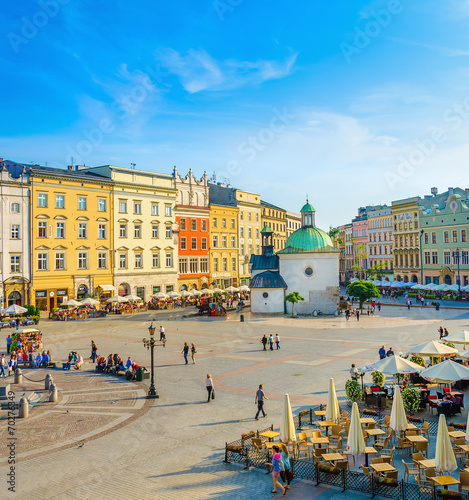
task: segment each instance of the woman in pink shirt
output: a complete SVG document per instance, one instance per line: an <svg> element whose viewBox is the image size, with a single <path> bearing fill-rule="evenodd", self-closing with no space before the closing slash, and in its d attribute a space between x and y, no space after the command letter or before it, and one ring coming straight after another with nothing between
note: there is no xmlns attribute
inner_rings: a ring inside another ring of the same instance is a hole
<svg viewBox="0 0 469 500"><path fill-rule="evenodd" d="M274 453L272 459L272 464L268 464L272 466L272 474L274 486L274 490L270 491L276 494L278 486L283 492L283 496L285 496L287 491L282 484L278 482L278 477L283 467L282 461L282 457L278 446L273 446L272 449Z"/></svg>

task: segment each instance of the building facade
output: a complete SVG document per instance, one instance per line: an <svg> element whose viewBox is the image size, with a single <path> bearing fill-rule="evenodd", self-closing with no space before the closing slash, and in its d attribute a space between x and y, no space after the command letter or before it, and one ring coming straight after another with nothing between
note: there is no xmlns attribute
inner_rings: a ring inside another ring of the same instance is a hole
<svg viewBox="0 0 469 500"><path fill-rule="evenodd" d="M469 189L451 188L439 195L434 190L434 196L425 196L420 202L420 235L422 268L420 281L424 284L430 283L465 286L469 284Z"/></svg>
<svg viewBox="0 0 469 500"><path fill-rule="evenodd" d="M293 212L286 211L286 228L287 238L295 231L301 227L301 217L300 215Z"/></svg>
<svg viewBox="0 0 469 500"><path fill-rule="evenodd" d="M119 295L135 294L147 302L155 292L176 291L178 279L178 254L177 235L172 232L177 229L175 212L176 196L175 180L172 174L162 174L108 165L99 167L89 168L85 170L108 179L113 182L112 201L112 213L114 228L113 250L114 284Z"/></svg>
<svg viewBox="0 0 469 500"><path fill-rule="evenodd" d="M345 268L346 270L345 281L349 281L354 275L353 264L354 266L353 243L353 232L352 223L344 224L345 244Z"/></svg>
<svg viewBox="0 0 469 500"><path fill-rule="evenodd" d="M261 199L259 194L252 193L236 189L235 193L239 215L238 227L239 231L238 237L239 241L239 285L249 285L250 275L249 263L251 255L260 253L261 241L261 237L260 232L262 228L261 223Z"/></svg>
<svg viewBox="0 0 469 500"><path fill-rule="evenodd" d="M352 220L352 234L353 239L352 243L353 261L352 268L356 277L365 279L366 275L366 271L368 267L368 256L367 252L368 234L368 228L367 213L365 208L361 207L359 210L358 216Z"/></svg>
<svg viewBox="0 0 469 500"><path fill-rule="evenodd" d="M413 282L417 283L420 279L420 236L419 213L419 204L421 197L415 197L393 201L391 206L393 227L394 245L393 251L394 257L394 278L398 281Z"/></svg>
<svg viewBox="0 0 469 500"><path fill-rule="evenodd" d="M287 237L287 223L286 210L271 204L261 199L262 210L261 221L262 228L267 226L271 228L273 232L273 238L272 238L274 250L276 252L284 248Z"/></svg>
<svg viewBox="0 0 469 500"><path fill-rule="evenodd" d="M334 247L338 249L340 253L339 256L339 280L342 284L346 279L346 248L345 229L345 225L343 225L338 227L338 232L336 236L333 241Z"/></svg>
<svg viewBox="0 0 469 500"><path fill-rule="evenodd" d="M0 157L0 195L1 199L0 234L0 307L14 304L23 305L29 303L30 268L30 236L29 232L30 220L30 201L29 168L10 161L4 161Z"/></svg>
<svg viewBox="0 0 469 500"><path fill-rule="evenodd" d="M178 290L187 290L205 288L209 286L210 280L209 253L210 235L209 226L210 222L209 191L207 180L207 176L205 172L201 179L197 180L191 170L185 177L181 177L175 166L173 174L177 191L176 206L176 215L178 246Z"/></svg>
<svg viewBox="0 0 469 500"><path fill-rule="evenodd" d="M95 293L100 285L111 285L113 264L111 251L113 234L112 217L112 196L113 182L97 174L85 171L67 170L31 165L30 188L31 197L30 226L31 256L31 287L30 302L45 311L50 311L69 298L82 299Z"/></svg>
<svg viewBox="0 0 469 500"><path fill-rule="evenodd" d="M392 232L393 228L391 207L383 206L376 209L372 209L367 212L368 218L368 239L367 244L368 264L369 268L376 270L376 274L374 276L378 279L387 279L393 282L393 265L394 261L393 254L393 239Z"/></svg>

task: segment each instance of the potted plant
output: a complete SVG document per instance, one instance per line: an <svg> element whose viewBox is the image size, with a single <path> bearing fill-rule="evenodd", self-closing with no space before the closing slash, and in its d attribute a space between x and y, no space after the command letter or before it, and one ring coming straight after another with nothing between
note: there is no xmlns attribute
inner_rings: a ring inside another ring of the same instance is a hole
<svg viewBox="0 0 469 500"><path fill-rule="evenodd" d="M407 388L402 391L402 398L404 406L407 411L412 414L416 412L420 407L420 396L419 392L415 389L411 388Z"/></svg>
<svg viewBox="0 0 469 500"><path fill-rule="evenodd" d="M372 380L375 386L382 387L384 384L385 380L385 376L383 373L376 370L372 372L371 373Z"/></svg>
<svg viewBox="0 0 469 500"><path fill-rule="evenodd" d="M353 403L359 400L361 396L361 387L358 381L354 380L348 380L345 385L345 389L347 398Z"/></svg>
<svg viewBox="0 0 469 500"><path fill-rule="evenodd" d="M425 366L425 362L423 357L418 355L413 355L408 359L412 362L421 366Z"/></svg>

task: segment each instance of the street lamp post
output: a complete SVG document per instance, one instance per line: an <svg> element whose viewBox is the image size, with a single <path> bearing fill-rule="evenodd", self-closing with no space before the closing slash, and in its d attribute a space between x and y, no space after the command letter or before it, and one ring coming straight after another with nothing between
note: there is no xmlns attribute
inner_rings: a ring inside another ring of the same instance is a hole
<svg viewBox="0 0 469 500"><path fill-rule="evenodd" d="M461 296L460 274L460 253L459 248L456 248L452 255L453 257L453 263L455 259L457 260L458 272L457 278L458 282L458 300L460 300Z"/></svg>
<svg viewBox="0 0 469 500"><path fill-rule="evenodd" d="M420 232L420 284L423 285L423 254L422 241L422 237L424 233L424 232L423 228Z"/></svg>
<svg viewBox="0 0 469 500"><path fill-rule="evenodd" d="M152 322L149 328L150 339L145 339L147 338L141 339L144 345L147 349L151 350L151 380L150 387L148 392L147 399L151 399L160 398L156 391L154 383L154 351L155 341L154 336L155 328Z"/></svg>

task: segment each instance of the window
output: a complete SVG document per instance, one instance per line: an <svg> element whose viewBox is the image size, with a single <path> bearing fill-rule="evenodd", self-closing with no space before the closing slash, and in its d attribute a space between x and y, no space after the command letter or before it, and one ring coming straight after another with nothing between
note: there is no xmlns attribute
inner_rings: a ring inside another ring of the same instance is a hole
<svg viewBox="0 0 469 500"><path fill-rule="evenodd" d="M98 225L98 238L101 239L106 239L106 232L107 234L106 228L106 224L101 223L99 224Z"/></svg>
<svg viewBox="0 0 469 500"><path fill-rule="evenodd" d="M38 224L38 237L41 238L47 238L47 222L43 221L39 221Z"/></svg>
<svg viewBox="0 0 469 500"><path fill-rule="evenodd" d="M184 231L186 230L186 219L180 219L180 229Z"/></svg>
<svg viewBox="0 0 469 500"><path fill-rule="evenodd" d="M256 222L259 222L259 213L256 213Z"/></svg>
<svg viewBox="0 0 469 500"><path fill-rule="evenodd" d="M173 265L173 261L172 254L170 253L166 253L166 267L172 267Z"/></svg>
<svg viewBox="0 0 469 500"><path fill-rule="evenodd" d="M226 228L227 227L226 224L226 219L224 218L222 218L222 228Z"/></svg>
<svg viewBox="0 0 469 500"><path fill-rule="evenodd" d="M19 213L19 204L17 203L11 203L11 212L14 213Z"/></svg>
<svg viewBox="0 0 469 500"><path fill-rule="evenodd" d="M64 205L64 195L56 195L56 208L65 208Z"/></svg>
<svg viewBox="0 0 469 500"><path fill-rule="evenodd" d="M152 203L151 208L151 214L154 216L158 216L159 214L159 208L158 204L156 204Z"/></svg>
<svg viewBox="0 0 469 500"><path fill-rule="evenodd" d="M87 252L79 252L78 255L78 269L87 269L88 267L88 261L87 256L88 258Z"/></svg>
<svg viewBox="0 0 469 500"><path fill-rule="evenodd" d="M138 269L142 268L142 254L140 253L136 253L134 257L134 263L135 263L134 267Z"/></svg>
<svg viewBox="0 0 469 500"><path fill-rule="evenodd" d="M98 253L98 269L107 269L107 255L105 252L102 252Z"/></svg>
<svg viewBox="0 0 469 500"><path fill-rule="evenodd" d="M467 241L466 230L461 230L461 242L465 242Z"/></svg>
<svg viewBox="0 0 469 500"><path fill-rule="evenodd" d="M214 272L218 272L219 270L219 259L217 258L213 258L213 270Z"/></svg>
<svg viewBox="0 0 469 500"><path fill-rule="evenodd" d="M200 258L200 272L203 273L208 273L209 269L208 266L208 258Z"/></svg>
<svg viewBox="0 0 469 500"><path fill-rule="evenodd" d="M217 226L217 218L213 218L212 224L213 228L216 228Z"/></svg>
<svg viewBox="0 0 469 500"><path fill-rule="evenodd" d="M122 238L126 238L127 236L127 224L120 224L119 231L119 236Z"/></svg>
<svg viewBox="0 0 469 500"><path fill-rule="evenodd" d="M159 286L153 286L153 294L159 293L161 291L161 287Z"/></svg>
<svg viewBox="0 0 469 500"><path fill-rule="evenodd" d="M432 238L432 244L436 244L437 242L436 232L432 232L431 234Z"/></svg>
<svg viewBox="0 0 469 500"><path fill-rule="evenodd" d="M122 269L126 269L127 267L127 254L123 253L121 254L119 254L119 268Z"/></svg>
<svg viewBox="0 0 469 500"><path fill-rule="evenodd" d="M172 231L171 226L166 226L166 238L168 238L168 239L172 237Z"/></svg>
<svg viewBox="0 0 469 500"><path fill-rule="evenodd" d="M241 210L240 215L240 220L244 220L244 214Z"/></svg>
<svg viewBox="0 0 469 500"><path fill-rule="evenodd" d="M444 231L444 241L445 243L449 243L449 233L448 231Z"/></svg>
<svg viewBox="0 0 469 500"><path fill-rule="evenodd" d="M191 250L197 250L197 238L193 238L195 237L191 238Z"/></svg>
<svg viewBox="0 0 469 500"><path fill-rule="evenodd" d="M243 238L244 238L244 226L241 226L240 229L240 237Z"/></svg>
<svg viewBox="0 0 469 500"><path fill-rule="evenodd" d="M38 207L47 207L47 194L41 193L39 194L38 195Z"/></svg>
<svg viewBox="0 0 469 500"><path fill-rule="evenodd" d="M227 237L226 235L222 235L222 246L223 248L227 248Z"/></svg>
<svg viewBox="0 0 469 500"><path fill-rule="evenodd" d="M11 239L20 239L20 226L16 224L13 224L11 227Z"/></svg>
<svg viewBox="0 0 469 500"><path fill-rule="evenodd" d="M438 253L437 251L433 251L432 254L432 264L438 264Z"/></svg>
<svg viewBox="0 0 469 500"><path fill-rule="evenodd" d="M181 250L185 250L187 249L186 242L186 237L181 237L180 240L180 248Z"/></svg>
<svg viewBox="0 0 469 500"><path fill-rule="evenodd" d="M231 228L234 229L235 227L235 219L231 219Z"/></svg>
<svg viewBox="0 0 469 500"><path fill-rule="evenodd" d="M173 291L174 286L172 285L166 285L166 293Z"/></svg>
<svg viewBox="0 0 469 500"><path fill-rule="evenodd" d="M158 235L158 225L152 225L152 238L156 238L160 237Z"/></svg>
<svg viewBox="0 0 469 500"><path fill-rule="evenodd" d="M203 250L207 250L207 238L203 238L205 237L201 238L201 249Z"/></svg>
<svg viewBox="0 0 469 500"><path fill-rule="evenodd" d="M425 233L424 236L424 243L427 244L429 243L429 237L428 233Z"/></svg>
<svg viewBox="0 0 469 500"><path fill-rule="evenodd" d="M217 246L218 248L218 237L217 235L213 235L212 240L212 247L216 248Z"/></svg>
<svg viewBox="0 0 469 500"><path fill-rule="evenodd" d="M86 210L87 208L87 201L86 197L79 197L78 200L78 209L81 210Z"/></svg>
<svg viewBox="0 0 469 500"><path fill-rule="evenodd" d="M190 258L190 273L192 273L193 274L198 272L198 259L196 258Z"/></svg>
<svg viewBox="0 0 469 500"><path fill-rule="evenodd" d="M248 212L248 221L251 221L251 212Z"/></svg>
<svg viewBox="0 0 469 500"><path fill-rule="evenodd" d="M252 239L252 229L250 226L248 229L248 238L251 239Z"/></svg>
<svg viewBox="0 0 469 500"><path fill-rule="evenodd" d="M444 264L446 265L450 265L451 263L451 253L449 251L445 251L444 253L443 251L444 257Z"/></svg>
<svg viewBox="0 0 469 500"><path fill-rule="evenodd" d="M141 202L134 202L134 214L141 214L142 212L142 207Z"/></svg>
<svg viewBox="0 0 469 500"><path fill-rule="evenodd" d="M107 211L106 210L106 199L100 199L102 198L98 199L98 211L103 212Z"/></svg>
<svg viewBox="0 0 469 500"><path fill-rule="evenodd" d="M461 264L464 265L468 265L469 263L469 252L463 250L461 256Z"/></svg>
<svg viewBox="0 0 469 500"><path fill-rule="evenodd" d="M234 257L232 257L231 262L232 271L236 271L237 267L236 266L236 258Z"/></svg>
<svg viewBox="0 0 469 500"><path fill-rule="evenodd" d="M191 219L191 231L196 231L197 229L197 220L195 219Z"/></svg>
<svg viewBox="0 0 469 500"><path fill-rule="evenodd" d="M11 256L10 257L10 272L13 273L20 273L20 257L18 254L17 256L13 255Z"/></svg>
<svg viewBox="0 0 469 500"><path fill-rule="evenodd" d="M79 223L78 226L78 238L83 238L81 239L87 238L87 224L85 223ZM57 237L59 237L58 235Z"/></svg>
<svg viewBox="0 0 469 500"><path fill-rule="evenodd" d="M134 225L134 238L141 238L141 225L137 224L138 225Z"/></svg>
<svg viewBox="0 0 469 500"><path fill-rule="evenodd" d="M246 245L242 244L240 246L240 254L244 256L245 254L245 246Z"/></svg>
<svg viewBox="0 0 469 500"><path fill-rule="evenodd" d="M259 239L260 237L260 233L259 228L256 228L256 238Z"/></svg>
<svg viewBox="0 0 469 500"><path fill-rule="evenodd" d="M60 252L56 252L55 257L55 269L58 270L65 270L65 253Z"/></svg>
<svg viewBox="0 0 469 500"><path fill-rule="evenodd" d="M182 274L187 274L187 259L185 258L180 258L179 261L179 273Z"/></svg>
<svg viewBox="0 0 469 500"><path fill-rule="evenodd" d="M48 254L46 253L38 253L38 259L37 266L38 270L47 270L47 258Z"/></svg>
<svg viewBox="0 0 469 500"><path fill-rule="evenodd" d="M457 232L457 230L453 230L452 235L452 242L455 243L458 241Z"/></svg>
<svg viewBox="0 0 469 500"><path fill-rule="evenodd" d="M235 236L231 236L231 247L234 248L236 247L236 238Z"/></svg>
<svg viewBox="0 0 469 500"><path fill-rule="evenodd" d="M127 201L125 200L120 200L119 203L119 212L122 213L127 213Z"/></svg>
<svg viewBox="0 0 469 500"><path fill-rule="evenodd" d="M172 207L170 205L166 205L165 208L165 215L167 216L171 216L172 214Z"/></svg>
<svg viewBox="0 0 469 500"><path fill-rule="evenodd" d="M65 223L63 222L57 222L56 225L56 238L65 238Z"/></svg>
<svg viewBox="0 0 469 500"><path fill-rule="evenodd" d="M207 221L204 219L202 219L201 222L201 231L205 232L207 229Z"/></svg>
<svg viewBox="0 0 469 500"><path fill-rule="evenodd" d="M156 268L160 267L159 260L159 254L157 253L153 253L152 256L152 267L155 268Z"/></svg>
<svg viewBox="0 0 469 500"><path fill-rule="evenodd" d="M228 259L226 258L222 258L222 271L228 271Z"/></svg>
<svg viewBox="0 0 469 500"><path fill-rule="evenodd" d="M425 251L424 254L424 260L425 264L430 264L431 262L430 256L430 252L429 251Z"/></svg>

